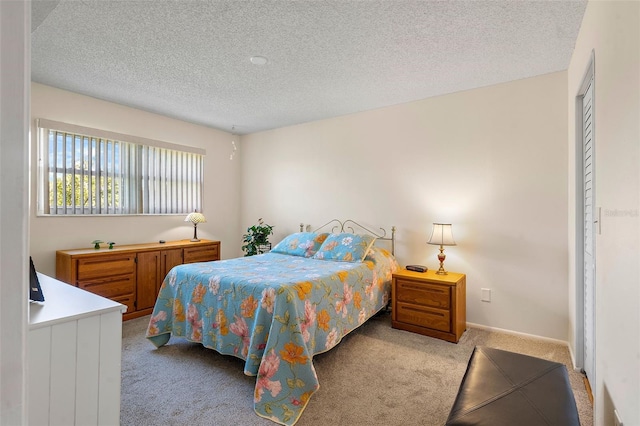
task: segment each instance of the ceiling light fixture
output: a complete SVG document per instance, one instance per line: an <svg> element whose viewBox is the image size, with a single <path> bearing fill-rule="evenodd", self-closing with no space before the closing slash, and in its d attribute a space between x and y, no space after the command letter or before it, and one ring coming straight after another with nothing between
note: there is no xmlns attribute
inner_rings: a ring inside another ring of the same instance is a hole
<svg viewBox="0 0 640 426"><path fill-rule="evenodd" d="M231 130L232 132L231 145L232 143L232 150L230 156L230 160L234 160L233 159L236 153L237 149L236 143L237 135L235 132L235 125L233 125Z"/></svg>
<svg viewBox="0 0 640 426"><path fill-rule="evenodd" d="M252 56L250 59L251 63L255 65L265 65L268 61L269 60L265 57L261 56Z"/></svg>

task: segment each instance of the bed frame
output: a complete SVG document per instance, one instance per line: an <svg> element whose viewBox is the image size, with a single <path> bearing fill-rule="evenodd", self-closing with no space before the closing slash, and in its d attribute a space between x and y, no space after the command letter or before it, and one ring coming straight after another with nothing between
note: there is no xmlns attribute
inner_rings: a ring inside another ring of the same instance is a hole
<svg viewBox="0 0 640 426"><path fill-rule="evenodd" d="M309 259L307 264L302 258L279 254L252 256L208 263L194 263L177 266L170 271L162 285L148 326L147 337L157 348L166 344L172 336L198 342L223 354L237 356L244 360L244 375L257 376L253 396L254 410L257 415L287 426L294 425L319 385L313 364L313 356L337 345L342 338L378 312L385 312L389 299L389 278L396 265L386 249L377 253L376 261L347 263ZM351 220L342 221L335 219L321 226L329 231L368 234L394 246L395 227L391 228L391 238L383 228L375 232ZM265 273L271 278L267 281L260 279ZM313 279L308 272L313 270L317 276ZM273 264L273 270L268 275L269 264ZM215 318L208 318L210 313L215 313ZM297 264L298 270L290 269Z"/></svg>
<svg viewBox="0 0 640 426"><path fill-rule="evenodd" d="M315 229L311 232L316 232L324 228L330 227L332 233L340 233L347 232L356 233L355 225L359 229L363 230L374 236L379 240L385 240L390 241L391 247L391 253L395 256L395 235L396 227L391 225L391 236L387 238L387 231L383 228L379 228L381 232L372 231L372 230L352 220L348 219L344 221L341 221L337 219L334 219ZM309 231L312 225L300 223L300 232L304 232L306 227Z"/></svg>

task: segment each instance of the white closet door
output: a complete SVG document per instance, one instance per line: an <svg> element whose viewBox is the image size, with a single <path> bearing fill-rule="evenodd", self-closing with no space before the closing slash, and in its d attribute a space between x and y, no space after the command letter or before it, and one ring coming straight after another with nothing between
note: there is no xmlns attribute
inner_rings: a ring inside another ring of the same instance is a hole
<svg viewBox="0 0 640 426"><path fill-rule="evenodd" d="M593 134L593 77L585 92L582 103L583 107L583 152L584 224L584 371L592 384L595 380L594 356L595 352L595 243L594 239L595 229L594 219L595 215L594 198L594 157Z"/></svg>

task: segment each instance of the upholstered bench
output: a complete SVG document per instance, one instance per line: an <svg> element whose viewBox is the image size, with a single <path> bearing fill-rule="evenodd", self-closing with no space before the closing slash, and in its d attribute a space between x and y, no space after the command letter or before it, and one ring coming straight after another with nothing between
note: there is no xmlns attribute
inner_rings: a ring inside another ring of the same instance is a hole
<svg viewBox="0 0 640 426"><path fill-rule="evenodd" d="M477 346L473 352L453 406L445 426L468 426L472 425L501 426L505 425L532 426L552 425L565 426L580 426L579 418L573 393L569 382L566 368L563 364L524 355L487 347Z"/></svg>

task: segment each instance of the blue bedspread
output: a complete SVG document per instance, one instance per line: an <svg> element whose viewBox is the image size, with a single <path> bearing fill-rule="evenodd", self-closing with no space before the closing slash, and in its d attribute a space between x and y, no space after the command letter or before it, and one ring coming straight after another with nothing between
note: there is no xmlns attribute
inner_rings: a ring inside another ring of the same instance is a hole
<svg viewBox="0 0 640 426"><path fill-rule="evenodd" d="M322 260L273 253L220 261L180 265L171 270L162 284L147 331L147 337L158 347L167 343L171 335L198 342L223 354L234 355L245 360L244 374L257 376L254 396L254 409L258 415L286 425L294 425L319 385L312 361L313 355L326 351L338 344L343 337L385 306L389 300L391 275L399 265L385 249L373 248L363 262L352 263Z"/></svg>

